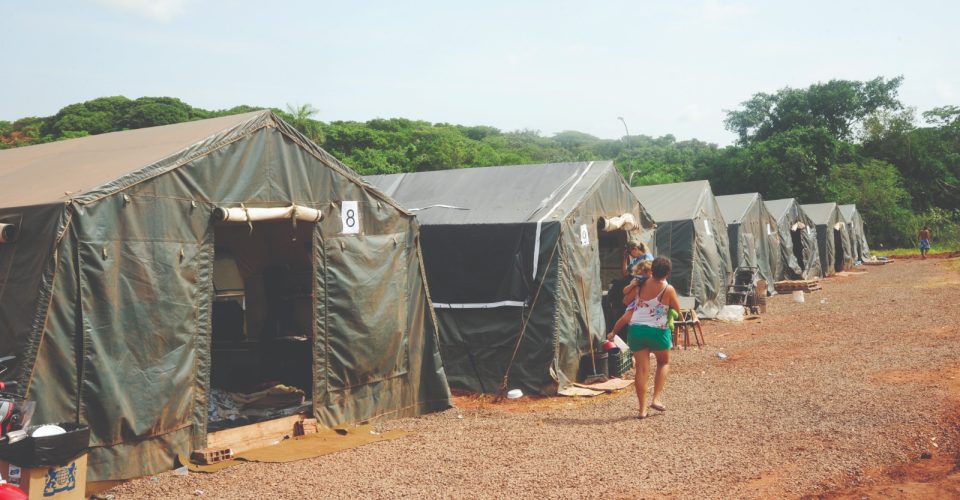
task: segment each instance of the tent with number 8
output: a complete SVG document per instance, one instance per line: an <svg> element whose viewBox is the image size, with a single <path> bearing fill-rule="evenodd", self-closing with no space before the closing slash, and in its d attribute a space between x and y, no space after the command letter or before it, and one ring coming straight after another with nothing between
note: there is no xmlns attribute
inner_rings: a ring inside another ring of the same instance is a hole
<svg viewBox="0 0 960 500"><path fill-rule="evenodd" d="M91 427L90 480L132 478L171 468L177 455L205 447L216 429L302 412L330 425L414 415L450 406L450 393L439 357L437 328L427 295L416 218L267 110L185 123L112 133L0 151L0 351L0 356L16 355L13 371L22 395L37 403L33 423L74 422ZM219 407L226 397L236 406Z"/></svg>

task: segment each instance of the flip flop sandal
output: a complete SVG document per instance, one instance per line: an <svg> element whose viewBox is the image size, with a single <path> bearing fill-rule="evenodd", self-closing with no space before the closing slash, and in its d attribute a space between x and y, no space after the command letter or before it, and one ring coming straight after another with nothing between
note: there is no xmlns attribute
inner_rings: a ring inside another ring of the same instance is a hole
<svg viewBox="0 0 960 500"><path fill-rule="evenodd" d="M656 404L655 403L650 405L650 408L661 412L665 412L666 411L666 407L664 405Z"/></svg>

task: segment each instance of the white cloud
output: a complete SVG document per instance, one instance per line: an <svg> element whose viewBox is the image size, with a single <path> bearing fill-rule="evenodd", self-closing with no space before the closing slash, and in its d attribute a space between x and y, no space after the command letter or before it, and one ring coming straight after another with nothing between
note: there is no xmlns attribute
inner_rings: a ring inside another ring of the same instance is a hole
<svg viewBox="0 0 960 500"><path fill-rule="evenodd" d="M162 22L166 22L185 13L185 6L189 0L95 0L95 2L103 6L120 10Z"/></svg>

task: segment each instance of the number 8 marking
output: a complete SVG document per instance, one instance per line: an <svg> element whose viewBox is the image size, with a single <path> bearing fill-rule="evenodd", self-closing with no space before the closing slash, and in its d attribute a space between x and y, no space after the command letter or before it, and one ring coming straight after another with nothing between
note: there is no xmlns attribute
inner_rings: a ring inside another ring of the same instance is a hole
<svg viewBox="0 0 960 500"><path fill-rule="evenodd" d="M356 215L353 209L348 209L346 213L346 219L345 221L348 227L354 227L356 224Z"/></svg>

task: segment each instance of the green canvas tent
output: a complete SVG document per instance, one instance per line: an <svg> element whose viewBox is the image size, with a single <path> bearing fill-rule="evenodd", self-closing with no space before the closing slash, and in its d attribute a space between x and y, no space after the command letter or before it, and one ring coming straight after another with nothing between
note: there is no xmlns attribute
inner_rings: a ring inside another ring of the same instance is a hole
<svg viewBox="0 0 960 500"><path fill-rule="evenodd" d="M747 193L715 197L727 226L732 268L749 267L757 268L759 277L767 282L767 292L772 294L775 290L774 286L779 264L780 237L775 218L769 213L759 193Z"/></svg>
<svg viewBox="0 0 960 500"><path fill-rule="evenodd" d="M131 478L171 468L177 454L207 446L209 393L220 384L237 386L265 378L300 384L312 402L305 408L327 425L413 415L450 406L450 395L439 357L437 332L426 292L415 217L361 179L268 110L193 122L113 133L0 151L0 219L17 227L16 239L0 244L0 355L17 355L14 373L23 395L37 404L34 422L74 422L91 426L90 480Z"/></svg>
<svg viewBox="0 0 960 500"><path fill-rule="evenodd" d="M519 388L528 393L551 394L577 380L581 359L589 350L588 338L598 347L606 332L601 297L612 279L621 277L621 259L627 239L651 238L653 222L630 191L623 178L610 161L591 162L474 168L365 177L369 182L417 214L421 227L423 253L431 296L440 325L442 360L451 386L484 393L496 393L508 374L509 389Z"/></svg>
<svg viewBox="0 0 960 500"><path fill-rule="evenodd" d="M852 258L850 242L845 221L836 203L830 202L826 203L801 205L801 207L809 216L816 226L817 230L817 241L823 276L828 276L852 267Z"/></svg>
<svg viewBox="0 0 960 500"><path fill-rule="evenodd" d="M852 249L852 254L854 261L864 261L870 259L870 252L865 233L864 222L862 217L855 204L839 205L841 213L846 221Z"/></svg>
<svg viewBox="0 0 960 500"><path fill-rule="evenodd" d="M713 318L725 304L729 277L732 271L726 224L708 181L692 181L680 183L634 187L632 191L657 222L656 237L657 255L671 258L673 269L670 281L680 295L696 298L700 315L706 318Z"/></svg>
<svg viewBox="0 0 960 500"><path fill-rule="evenodd" d="M777 221L777 225L780 236L780 245L779 252L780 256L776 280L802 280L819 278L822 274L817 238L816 226L797 201L793 198L765 201L765 205Z"/></svg>

